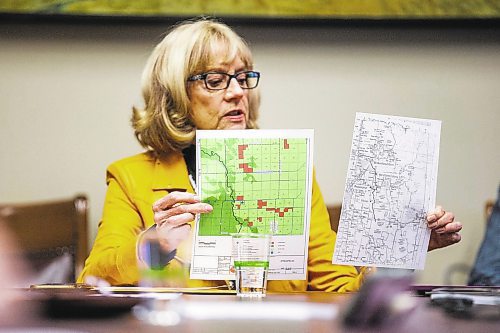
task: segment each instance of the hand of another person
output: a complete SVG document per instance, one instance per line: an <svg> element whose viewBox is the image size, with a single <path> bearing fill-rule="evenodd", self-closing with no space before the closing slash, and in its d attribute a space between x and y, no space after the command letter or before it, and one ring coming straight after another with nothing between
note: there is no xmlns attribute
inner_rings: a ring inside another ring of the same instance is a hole
<svg viewBox="0 0 500 333"><path fill-rule="evenodd" d="M462 229L462 223L455 221L455 215L451 212L446 212L441 206L437 206L434 211L429 212L427 215L427 220L428 226L431 230L431 234L428 251L449 246L458 242L461 240L461 236L458 232Z"/></svg>
<svg viewBox="0 0 500 333"><path fill-rule="evenodd" d="M212 206L208 204L200 202L200 198L194 194L186 192L179 192L175 191L168 194L154 203L152 208L154 213L154 220L158 234L163 241L161 245L164 250L170 252L177 248L180 243L189 237L191 228L189 223L195 219L195 215L201 213L208 213L213 210Z"/></svg>

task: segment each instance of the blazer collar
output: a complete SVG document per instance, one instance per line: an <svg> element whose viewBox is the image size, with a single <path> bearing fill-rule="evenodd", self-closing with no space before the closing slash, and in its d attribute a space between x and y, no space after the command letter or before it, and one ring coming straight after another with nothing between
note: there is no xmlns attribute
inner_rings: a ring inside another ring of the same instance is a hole
<svg viewBox="0 0 500 333"><path fill-rule="evenodd" d="M174 153L164 157L156 157L155 163L152 187L153 191L166 190L170 192L174 190L183 191L194 192L189 180L187 167L182 153Z"/></svg>

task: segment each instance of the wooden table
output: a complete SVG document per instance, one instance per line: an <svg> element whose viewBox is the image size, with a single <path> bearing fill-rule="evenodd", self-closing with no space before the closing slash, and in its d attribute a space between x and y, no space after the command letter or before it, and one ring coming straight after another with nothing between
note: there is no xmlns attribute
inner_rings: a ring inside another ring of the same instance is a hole
<svg viewBox="0 0 500 333"><path fill-rule="evenodd" d="M194 332L233 332L237 333L254 332L284 332L288 333L309 332L321 333L326 332L445 332L500 332L500 322L499 317L487 319L477 319L455 318L445 314L443 310L430 305L427 297L415 297L418 306L400 322L389 326L362 329L342 326L341 316L353 294L343 294L314 292L295 294L268 294L266 298L259 301L242 300L233 295L183 295L174 302L182 302L183 306L204 306L208 309L217 309L218 304L230 304L235 311L251 302L252 306L265 306L271 303L284 306L292 304L319 306L324 305L325 309L332 309L338 314L327 319L315 318L304 320L293 319L289 320L230 320L198 320L186 318L175 326L156 326L140 320L133 314L131 300L114 298L106 307L106 301L94 303L95 307L83 307L67 302L67 309L77 310L81 316L70 315L61 313L61 317L47 316L46 309L58 309L64 311L64 301L58 303L59 308L50 308L51 304L46 297L32 292L26 292L20 299L9 307L10 314L6 315L5 311L0 323L0 332L16 329L45 332L132 332L136 333L155 332ZM95 302L95 298L91 300L91 296L80 293L68 296L75 300Z"/></svg>

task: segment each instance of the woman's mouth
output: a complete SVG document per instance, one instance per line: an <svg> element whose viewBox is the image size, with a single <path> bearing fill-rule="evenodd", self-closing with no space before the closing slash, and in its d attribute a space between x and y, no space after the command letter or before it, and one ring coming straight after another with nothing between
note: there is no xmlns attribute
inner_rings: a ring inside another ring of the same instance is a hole
<svg viewBox="0 0 500 333"><path fill-rule="evenodd" d="M225 118L232 122L240 122L244 120L245 120L245 116L243 112L240 110L232 110L224 115Z"/></svg>

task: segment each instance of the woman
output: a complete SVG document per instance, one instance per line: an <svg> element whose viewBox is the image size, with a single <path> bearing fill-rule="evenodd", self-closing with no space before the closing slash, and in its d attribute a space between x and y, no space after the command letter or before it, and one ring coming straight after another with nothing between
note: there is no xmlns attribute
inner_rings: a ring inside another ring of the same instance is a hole
<svg viewBox="0 0 500 333"><path fill-rule="evenodd" d="M136 242L141 231L149 229L158 233L162 240L161 245L167 261L175 257L189 260L185 248L190 248L192 224L196 214L206 213L212 210L211 206L200 201L189 181L188 171L194 164L192 149L196 129L246 129L257 128L259 101L258 83L260 74L254 70L252 55L246 43L226 25L210 20L201 20L193 22L186 22L174 28L156 47L149 59L143 74L143 93L145 109L134 108L132 121L136 136L147 152L115 162L108 168L107 175L108 188L102 218L93 249L78 280L82 283L87 276L96 276L106 280L111 284L137 284L139 277L136 261ZM330 230L329 217L318 185L314 179L313 188L307 281L270 281L267 289L271 291L301 291L308 290L352 291L358 289L368 270L363 267L359 273L354 267L331 264L336 234ZM454 221L453 214L439 210L429 215L428 221L434 230L430 248L443 247L459 241L461 225ZM188 280L188 286L212 286L225 284L225 281L202 281Z"/></svg>

